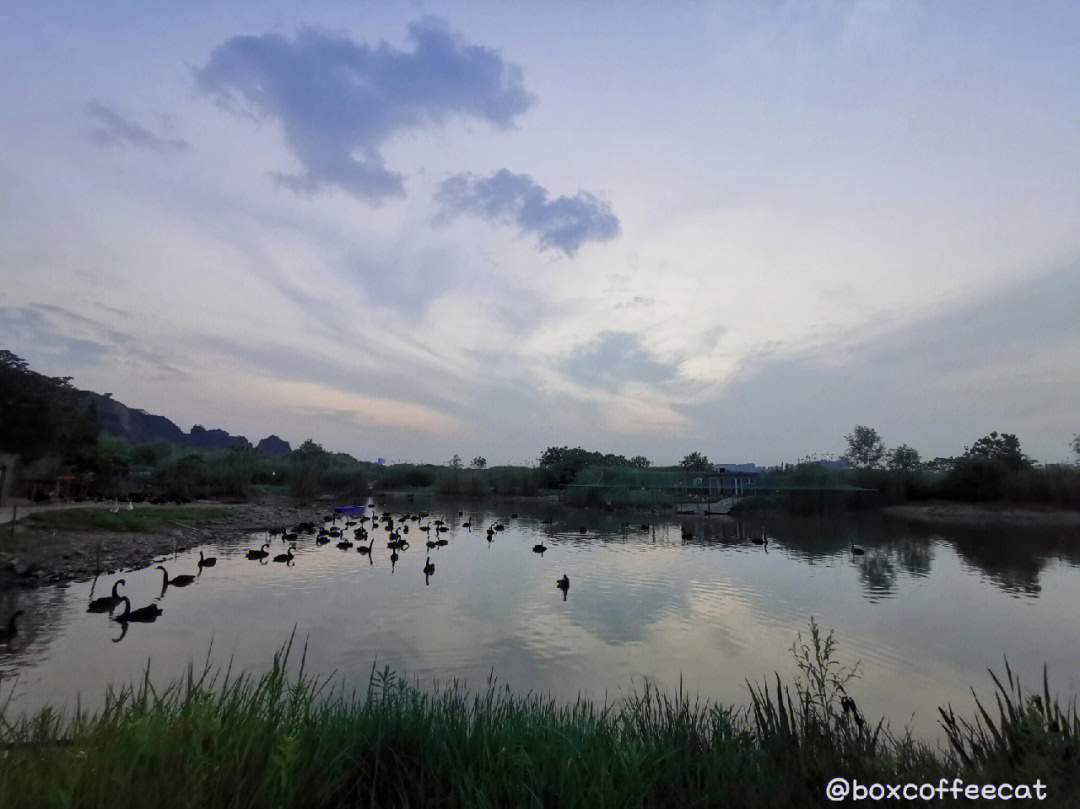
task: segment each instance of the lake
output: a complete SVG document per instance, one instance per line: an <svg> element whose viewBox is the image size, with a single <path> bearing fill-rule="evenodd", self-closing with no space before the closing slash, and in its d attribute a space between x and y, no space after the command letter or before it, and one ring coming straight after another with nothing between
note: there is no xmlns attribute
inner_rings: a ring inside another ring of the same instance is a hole
<svg viewBox="0 0 1080 809"><path fill-rule="evenodd" d="M963 715L972 715L971 686L989 696L988 667L1003 672L1005 658L1030 688L1040 685L1043 662L1049 666L1051 689L1067 697L1080 693L1080 535L1076 528L927 528L871 514L828 519L775 516L755 519L639 517L568 511L549 504L455 504L387 499L374 504L397 515L422 508L451 526L447 545L428 551L418 522L408 522L411 547L392 565L382 524L370 557L301 535L293 565L249 561L243 554L266 538L258 532L246 543L202 546L219 559L188 588L170 587L161 598L162 574L153 568L122 573L134 608L157 602L164 612L153 624L131 624L126 633L106 615L87 613L91 582L0 594L0 617L25 609L13 647L0 647L0 698L9 699L8 716L47 705L101 707L106 686L140 680L148 664L153 683L166 683L205 661L261 673L295 630L298 645L306 644L306 669L349 689L366 685L372 666L389 667L426 687L456 678L481 690L491 677L518 692L545 692L568 702L579 696L613 700L648 683L727 703L748 704L747 679L756 683L776 672L789 681L795 670L790 648L798 630L806 636L811 615L825 628L835 628L842 664L860 663L861 678L849 689L868 717L887 716L896 730L908 725L920 738L939 739L936 707L951 702ZM194 572L198 551L164 561L171 576ZM117 575L99 578L93 596L106 595ZM496 520L506 526L488 543L485 528ZM565 574L571 583L565 597L555 584ZM428 577L422 572L428 555L436 570ZM279 538L270 551L285 551Z"/></svg>

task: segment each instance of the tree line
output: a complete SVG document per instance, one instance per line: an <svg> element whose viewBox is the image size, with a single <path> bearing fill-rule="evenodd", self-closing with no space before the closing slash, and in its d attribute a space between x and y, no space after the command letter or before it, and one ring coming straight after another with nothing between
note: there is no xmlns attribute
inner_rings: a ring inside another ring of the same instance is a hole
<svg viewBox="0 0 1080 809"><path fill-rule="evenodd" d="M247 498L260 490L308 497L327 490L360 497L372 490L431 490L459 496L532 496L573 486L584 488L602 477L630 490L661 489L672 473L707 472L714 467L702 451L689 452L676 467L657 468L645 455L628 456L569 446L550 446L541 453L535 467L491 466L480 454L466 464L457 453L444 465L420 464L379 465L327 450L310 438L293 451L274 456L243 445L217 450L193 448L163 441L143 445L101 432L92 399L71 385L71 377L49 377L31 370L24 359L0 349L0 452L20 454L22 478L74 478L77 496L185 499L200 497ZM930 497L970 500L1022 498L1080 508L1080 468L1037 468L1014 434L993 432L972 442L959 457L923 459L915 448L903 443L889 450L875 428L857 424L846 437L847 449L841 457L851 469L831 471L807 462L777 473L791 481L813 482L818 489L852 487L877 490L889 502ZM1080 458L1080 435L1076 435L1069 446ZM590 504L599 496L591 491Z"/></svg>

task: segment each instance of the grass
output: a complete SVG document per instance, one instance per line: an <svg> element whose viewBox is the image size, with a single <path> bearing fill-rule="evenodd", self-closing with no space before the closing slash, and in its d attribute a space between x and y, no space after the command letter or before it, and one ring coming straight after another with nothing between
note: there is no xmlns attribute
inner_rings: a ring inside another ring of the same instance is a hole
<svg viewBox="0 0 1080 809"><path fill-rule="evenodd" d="M236 510L226 507L193 508L189 507L139 507L130 511L125 509L115 512L108 508L78 508L41 512L27 516L27 520L36 527L61 531L96 530L119 532L132 532L145 531L168 520L195 524L233 516Z"/></svg>
<svg viewBox="0 0 1080 809"><path fill-rule="evenodd" d="M565 706L538 695L515 695L493 682L477 695L457 683L425 692L387 671L374 671L363 694L334 693L326 681L286 671L291 641L262 678L189 669L185 678L159 693L148 682L111 692L101 714L66 717L49 710L9 723L0 709L0 806L22 807L337 807L352 806L541 807L821 806L827 780L839 774L865 782L933 781L952 776L975 782L1047 783L1053 806L1077 805L1080 788L1074 775L1078 727L1075 703L1063 707L1045 692L1037 698L1026 695L1008 672L1008 687L996 679L997 717L981 705L970 723L942 710L950 748L932 748L865 721L846 691L857 672L837 665L833 639L811 624L811 636L793 647L801 672L793 686L751 686L752 706L740 710L692 700L680 691L666 696L649 687L617 704L600 705L584 700Z"/></svg>

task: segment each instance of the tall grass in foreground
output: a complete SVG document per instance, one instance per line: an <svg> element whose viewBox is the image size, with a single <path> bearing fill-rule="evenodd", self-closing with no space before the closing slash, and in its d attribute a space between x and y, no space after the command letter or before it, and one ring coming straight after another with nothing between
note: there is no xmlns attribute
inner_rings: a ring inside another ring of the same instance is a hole
<svg viewBox="0 0 1080 809"><path fill-rule="evenodd" d="M335 693L324 680L286 672L291 641L262 678L189 669L185 678L159 693L145 681L110 693L100 714L64 717L50 710L9 723L0 710L0 807L96 807L577 806L823 806L826 780L837 775L893 783L958 776L970 782L1046 782L1053 806L1075 805L1080 789L1074 776L1078 726L1075 704L1063 708L1048 696L1026 697L1010 675L1008 690L997 680L998 718L981 708L972 724L943 711L951 748L934 749L865 721L845 690L855 671L841 668L832 658L836 645L812 624L809 641L797 640L794 649L802 673L793 686L752 686L752 705L743 711L691 700L681 691L665 696L651 686L619 703L599 705L582 699L568 706L534 694L516 696L490 680L484 693L471 693L458 683L426 692L385 671L374 670L364 693Z"/></svg>

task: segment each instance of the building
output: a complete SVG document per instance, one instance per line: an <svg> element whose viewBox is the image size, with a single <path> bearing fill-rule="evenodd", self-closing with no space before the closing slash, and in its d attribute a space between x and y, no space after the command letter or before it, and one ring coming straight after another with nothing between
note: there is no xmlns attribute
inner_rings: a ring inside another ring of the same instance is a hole
<svg viewBox="0 0 1080 809"><path fill-rule="evenodd" d="M728 465L715 465L712 471L692 474L687 483L687 489L690 494L708 501L713 501L729 497L739 497L753 494L757 489L757 481L761 471L755 464L732 464Z"/></svg>

